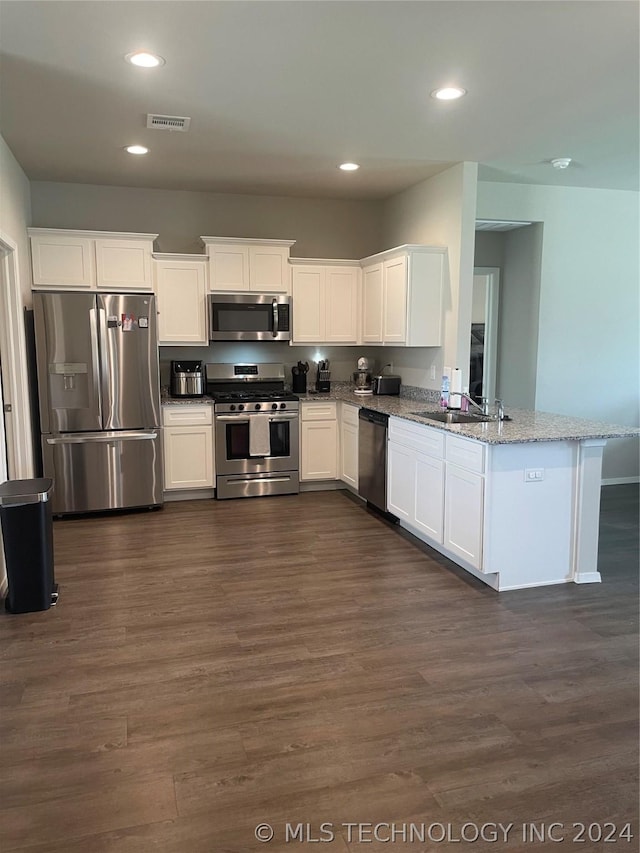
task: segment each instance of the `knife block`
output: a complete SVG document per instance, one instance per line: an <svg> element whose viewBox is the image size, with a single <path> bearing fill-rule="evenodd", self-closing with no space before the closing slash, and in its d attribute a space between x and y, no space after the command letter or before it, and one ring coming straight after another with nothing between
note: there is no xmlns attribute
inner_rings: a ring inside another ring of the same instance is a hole
<svg viewBox="0 0 640 853"><path fill-rule="evenodd" d="M317 370L316 387L316 392L330 392L330 371L326 370Z"/></svg>

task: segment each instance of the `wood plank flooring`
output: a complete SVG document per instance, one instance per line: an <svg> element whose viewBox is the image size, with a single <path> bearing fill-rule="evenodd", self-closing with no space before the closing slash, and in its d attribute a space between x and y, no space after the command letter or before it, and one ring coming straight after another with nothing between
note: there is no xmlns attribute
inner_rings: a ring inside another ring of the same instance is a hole
<svg viewBox="0 0 640 853"><path fill-rule="evenodd" d="M170 503L161 511L56 521L54 527L59 604L46 613L0 616L0 850L36 853L228 853L316 849L322 821L329 824L335 838L321 847L344 853L359 851L558 850L553 841L524 842L521 825L563 823L568 848L584 851L638 850L638 487L620 486L603 490L600 557L602 585L552 587L498 594L368 511L346 492L320 492L261 500ZM571 843L573 823L632 825L633 841ZM482 839L466 844L453 840L465 823L513 823L506 842ZM357 830L343 823L432 826L432 839L388 842L389 829ZM309 825L306 842L285 839L285 823ZM255 840L254 827L264 821L272 825L276 835L269 844ZM450 841L439 841L437 825L449 826Z"/></svg>

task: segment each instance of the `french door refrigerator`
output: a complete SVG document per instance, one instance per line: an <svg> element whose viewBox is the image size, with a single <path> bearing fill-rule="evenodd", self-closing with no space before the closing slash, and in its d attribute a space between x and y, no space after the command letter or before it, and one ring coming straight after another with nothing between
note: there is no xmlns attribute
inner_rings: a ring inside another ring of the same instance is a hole
<svg viewBox="0 0 640 853"><path fill-rule="evenodd" d="M54 479L52 512L56 514L76 513L158 505L162 503L162 461L159 378L155 298L152 294L41 292L34 294L34 314L44 476Z"/></svg>

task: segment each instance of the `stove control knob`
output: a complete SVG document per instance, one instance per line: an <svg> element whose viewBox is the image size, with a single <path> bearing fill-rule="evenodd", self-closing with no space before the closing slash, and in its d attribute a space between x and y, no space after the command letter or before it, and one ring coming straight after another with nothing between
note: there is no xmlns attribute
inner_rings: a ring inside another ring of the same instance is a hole
<svg viewBox="0 0 640 853"><path fill-rule="evenodd" d="M236 409L235 403L230 405L230 410L233 411L237 410Z"/></svg>
<svg viewBox="0 0 640 853"><path fill-rule="evenodd" d="M271 407L273 411L278 409L278 405L277 403L273 403Z"/></svg>
<svg viewBox="0 0 640 853"><path fill-rule="evenodd" d="M238 407L239 412L240 411L243 411L245 408L246 407L242 404L241 403Z"/></svg>
<svg viewBox="0 0 640 853"><path fill-rule="evenodd" d="M256 403L254 407L257 411L261 409L261 404L257 403Z"/></svg>
<svg viewBox="0 0 640 853"><path fill-rule="evenodd" d="M280 409L284 409L286 408L286 404L284 403L280 403Z"/></svg>

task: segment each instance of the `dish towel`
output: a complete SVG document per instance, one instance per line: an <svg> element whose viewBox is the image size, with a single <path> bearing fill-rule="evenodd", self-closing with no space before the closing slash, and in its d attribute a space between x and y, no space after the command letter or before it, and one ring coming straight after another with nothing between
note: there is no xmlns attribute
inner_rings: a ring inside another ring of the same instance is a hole
<svg viewBox="0 0 640 853"><path fill-rule="evenodd" d="M268 415L253 415L249 420L249 426L250 430L249 437L249 455L252 457L261 457L270 456L271 452L270 435L270 419Z"/></svg>

